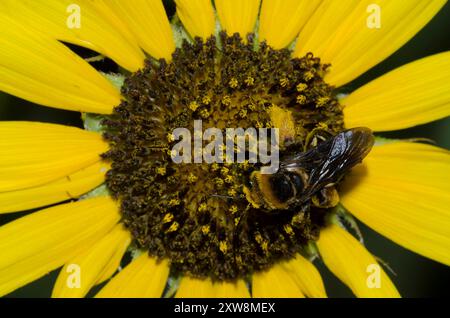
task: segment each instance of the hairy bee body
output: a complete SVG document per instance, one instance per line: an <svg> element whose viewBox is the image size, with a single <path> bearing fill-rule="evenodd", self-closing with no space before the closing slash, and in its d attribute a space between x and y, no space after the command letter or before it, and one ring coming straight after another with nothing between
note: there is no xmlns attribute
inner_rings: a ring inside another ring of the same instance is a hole
<svg viewBox="0 0 450 318"><path fill-rule="evenodd" d="M323 208L330 208L337 205L340 200L335 186L349 170L362 161L369 153L374 143L374 137L370 129L362 127L344 131L324 141L308 151L295 153L282 158L278 172L271 174L262 174L258 171L254 171L250 177L250 187L245 189L246 198L255 206L267 211L278 210L285 210L295 208L310 201L315 206Z"/></svg>

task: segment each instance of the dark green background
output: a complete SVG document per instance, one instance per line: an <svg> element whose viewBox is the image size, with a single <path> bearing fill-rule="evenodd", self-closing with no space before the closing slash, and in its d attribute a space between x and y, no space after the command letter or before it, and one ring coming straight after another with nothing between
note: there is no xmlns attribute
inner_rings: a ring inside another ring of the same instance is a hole
<svg viewBox="0 0 450 318"><path fill-rule="evenodd" d="M397 274L396 276L391 276L403 297L440 297L449 295L450 268L406 250L382 237L361 224L367 247L376 255L386 261ZM386 72L411 61L450 49L450 7L448 3L441 12L419 33L406 45L385 61L348 85L351 90ZM0 93L0 120L27 120L57 123L77 126L81 125L80 115L77 113L59 110L38 106L5 94ZM430 124L416 127L398 132L382 134L387 137L426 137L435 140L437 145L450 149L450 117ZM52 286L56 278L57 270L39 280L12 293L8 297L50 297ZM323 276L329 296L340 297L352 296L350 291L337 280L322 264L317 264ZM0 224L6 223L25 214L25 212L8 215L0 215ZM442 83L449 86L450 83Z"/></svg>

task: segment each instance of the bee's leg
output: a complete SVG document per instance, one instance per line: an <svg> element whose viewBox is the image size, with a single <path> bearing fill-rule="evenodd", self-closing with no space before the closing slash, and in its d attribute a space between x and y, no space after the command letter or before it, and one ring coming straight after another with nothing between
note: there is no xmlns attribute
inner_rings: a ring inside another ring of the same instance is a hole
<svg viewBox="0 0 450 318"><path fill-rule="evenodd" d="M307 217L306 212L308 212L310 210L310 206L309 204L305 204L301 206L301 207L293 216L290 223L293 227L298 228L302 228L304 225Z"/></svg>
<svg viewBox="0 0 450 318"><path fill-rule="evenodd" d="M326 187L325 187L313 196L311 200L313 205L316 207L321 208L332 208L338 205L339 201L339 195L335 187L333 186L328 186Z"/></svg>
<svg viewBox="0 0 450 318"><path fill-rule="evenodd" d="M364 239L362 234L356 221L352 215L340 204L335 208L335 212L339 222L347 228L351 229L362 244L364 244Z"/></svg>

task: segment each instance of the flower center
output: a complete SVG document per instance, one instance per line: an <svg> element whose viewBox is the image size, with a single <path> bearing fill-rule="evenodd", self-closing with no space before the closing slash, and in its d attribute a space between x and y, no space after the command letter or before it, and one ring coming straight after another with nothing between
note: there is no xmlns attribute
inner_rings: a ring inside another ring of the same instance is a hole
<svg viewBox="0 0 450 318"><path fill-rule="evenodd" d="M241 278L255 271L265 269L282 259L287 259L302 251L308 242L317 238L326 209L316 208L311 204L277 213L269 213L251 202L246 192L250 176L260 166L247 161L239 163L174 163L170 155L175 143L172 131L182 127L193 131L194 120L202 120L203 128L280 128L280 155L291 151L303 151L322 138L334 135L343 130L342 110L331 88L323 79L327 67L311 54L301 58L292 58L290 49L274 50L264 43L257 45L250 35L245 42L237 35L229 36L222 33L217 37L211 37L205 43L198 38L192 43L186 42L174 52L171 62L147 60L145 68L131 75L126 80L121 93L126 99L115 109L111 118L105 121L108 131L105 135L112 149L103 156L113 162L106 183L113 196L120 201L123 221L132 234L138 247L157 257L169 259L173 270L186 275L223 280Z"/></svg>

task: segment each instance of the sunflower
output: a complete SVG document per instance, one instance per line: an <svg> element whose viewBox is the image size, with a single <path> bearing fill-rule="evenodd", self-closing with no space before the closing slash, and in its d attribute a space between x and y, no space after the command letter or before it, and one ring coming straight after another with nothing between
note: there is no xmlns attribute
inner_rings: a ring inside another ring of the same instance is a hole
<svg viewBox="0 0 450 318"><path fill-rule="evenodd" d="M197 164L175 165L169 158L174 141L173 128L190 127L197 118L207 127L273 127L288 131L294 145L304 147L353 127L367 127L376 132L399 130L443 118L450 114L450 53L440 53L402 66L348 94L344 86L389 56L415 35L445 5L445 0L423 1L351 0L347 1L251 0L175 0L176 12L170 20L161 1L73 0L2 0L0 6L0 90L45 106L81 112L85 129L38 122L0 122L0 214L43 208L0 227L0 295L4 295L62 266L53 290L53 297L84 297L97 285L104 284L96 297L326 297L324 284L312 261L320 259L358 297L399 297L399 293L376 259L351 231L356 226L353 216L401 246L444 264L450 264L450 232L449 197L450 157L447 151L421 142L377 139L371 153L336 186L340 204L326 209L313 202L301 209L274 216L265 213L245 195L245 181L256 166L249 163ZM118 64L118 73L101 73L90 63L104 57ZM99 54L93 59L84 59L71 50L75 45ZM380 25L369 19L381 9Z"/></svg>

